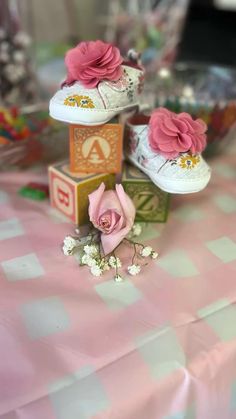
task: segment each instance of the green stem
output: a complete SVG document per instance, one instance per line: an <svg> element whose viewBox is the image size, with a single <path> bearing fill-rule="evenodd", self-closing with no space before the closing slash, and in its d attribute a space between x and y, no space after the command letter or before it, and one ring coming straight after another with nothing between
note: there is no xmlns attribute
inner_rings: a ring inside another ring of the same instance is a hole
<svg viewBox="0 0 236 419"><path fill-rule="evenodd" d="M133 242L134 252L132 259L132 266L134 263L137 251L136 250L136 244L137 243Z"/></svg>
<svg viewBox="0 0 236 419"><path fill-rule="evenodd" d="M136 242L130 239L125 238L122 240L124 240L133 245L136 244L134 245L139 246L143 248L146 246L138 242Z"/></svg>

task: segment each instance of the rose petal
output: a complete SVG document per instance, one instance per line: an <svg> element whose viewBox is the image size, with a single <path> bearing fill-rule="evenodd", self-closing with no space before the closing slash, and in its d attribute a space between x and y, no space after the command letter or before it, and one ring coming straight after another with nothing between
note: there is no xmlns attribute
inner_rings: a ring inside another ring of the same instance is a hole
<svg viewBox="0 0 236 419"><path fill-rule="evenodd" d="M102 80L111 80L116 81L121 77L122 71L121 64L123 60L120 54L119 49L108 43L107 44L99 40L97 41L81 42L78 46L68 51L65 57L65 62L67 69L67 78L65 83L70 84L76 81L81 81L85 87L95 87Z"/></svg>
<svg viewBox="0 0 236 419"><path fill-rule="evenodd" d="M175 133L175 136L169 135L168 135L162 131L160 127L158 127L153 133L156 137L156 142L158 142L160 144L165 144L167 142L172 142L175 137L177 137L177 133Z"/></svg>
<svg viewBox="0 0 236 419"><path fill-rule="evenodd" d="M206 145L206 142L207 138L205 134L196 134L193 142L192 143L191 149L190 149L193 154L200 153L203 151Z"/></svg>
<svg viewBox="0 0 236 419"><path fill-rule="evenodd" d="M207 130L207 125L202 119L198 119L195 121L196 125L196 132L198 132L200 134L204 134Z"/></svg>
<svg viewBox="0 0 236 419"><path fill-rule="evenodd" d="M188 120L191 122L193 121L193 120L190 114L186 112L182 112L178 114L176 114L178 118Z"/></svg>
<svg viewBox="0 0 236 419"><path fill-rule="evenodd" d="M192 144L192 140L191 136L190 136L186 134L180 134L178 140L176 142L175 146L175 150L181 152L189 150Z"/></svg>
<svg viewBox="0 0 236 419"><path fill-rule="evenodd" d="M155 109L152 114L153 115L155 115L155 113L161 114L166 116L170 117L176 114L174 114L174 113L167 109L163 107L162 107Z"/></svg>
<svg viewBox="0 0 236 419"><path fill-rule="evenodd" d="M99 225L102 232L103 230L106 235L107 234L110 234L115 229L118 224L119 226L119 222L121 218L121 217L117 212L111 209L108 210L99 216ZM107 223L107 227L106 225L105 231L104 231L103 226L102 223L106 221Z"/></svg>
<svg viewBox="0 0 236 419"><path fill-rule="evenodd" d="M188 126L185 122L183 119L183 121L177 118L173 118L173 122L175 125L177 129L177 132L186 133L188 130Z"/></svg>
<svg viewBox="0 0 236 419"><path fill-rule="evenodd" d="M135 208L133 202L125 192L122 185L116 185L116 190L117 198L119 199L120 205L123 211L124 215L124 227L115 233L114 231L111 235L101 234L101 239L103 248L105 255L112 252L115 249L128 233L131 229L133 225L135 216Z"/></svg>
<svg viewBox="0 0 236 419"><path fill-rule="evenodd" d="M178 129L173 123L170 119L171 118L167 118L165 119L160 121L159 124L159 128L166 134L170 136L175 136Z"/></svg>
<svg viewBox="0 0 236 419"><path fill-rule="evenodd" d="M176 142L175 141L173 146L173 142L169 141L170 142L167 142L163 144L161 144L161 150L164 151L170 152L172 151L174 146L175 146Z"/></svg>
<svg viewBox="0 0 236 419"><path fill-rule="evenodd" d="M201 119L193 120L191 116L185 112L178 114L173 113L168 110L163 108L160 108L153 111L149 123L148 138L150 147L153 151L162 155L166 158L170 156L173 158L182 152L190 151L197 153L201 152L206 147L206 138L205 134L206 128L206 124Z"/></svg>
<svg viewBox="0 0 236 419"><path fill-rule="evenodd" d="M97 224L98 219L99 215L99 211L101 202L101 199L104 193L105 189L105 184L102 182L97 190L88 195L89 201L89 209L88 209L90 221L94 224L94 223Z"/></svg>

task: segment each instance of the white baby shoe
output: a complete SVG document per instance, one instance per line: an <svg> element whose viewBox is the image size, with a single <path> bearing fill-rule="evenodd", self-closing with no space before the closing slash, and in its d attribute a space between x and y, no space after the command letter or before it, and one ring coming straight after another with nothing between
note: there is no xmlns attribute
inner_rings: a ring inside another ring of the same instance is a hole
<svg viewBox="0 0 236 419"><path fill-rule="evenodd" d="M57 120L70 123L88 125L95 125L104 124L120 113L126 110L131 109L138 105L138 97L142 89L144 78L144 71L137 63L131 62L123 62L118 49L110 44L104 43L101 41L91 41L89 42L83 42L68 52L65 59L68 71L67 79L60 90L54 95L50 101L49 110L51 117Z"/></svg>
<svg viewBox="0 0 236 419"><path fill-rule="evenodd" d="M135 166L148 175L153 182L161 189L167 192L172 193L184 194L198 192L206 187L211 177L211 169L200 154L206 146L206 125L202 120L198 119L194 121L190 115L186 113L176 114L163 108L160 108L153 111L151 117L144 115L137 115L128 120L127 125L127 143L126 156Z"/></svg>

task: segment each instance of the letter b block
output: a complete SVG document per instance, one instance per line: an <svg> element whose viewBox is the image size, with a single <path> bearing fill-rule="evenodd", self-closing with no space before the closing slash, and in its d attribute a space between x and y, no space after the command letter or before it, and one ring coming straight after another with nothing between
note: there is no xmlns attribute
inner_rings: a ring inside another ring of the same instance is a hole
<svg viewBox="0 0 236 419"><path fill-rule="evenodd" d="M133 201L136 208L136 215L135 222L164 222L167 220L169 204L169 194L161 190L156 186L153 183L147 176L138 169L134 167L127 163L125 163L123 170L122 179L122 183L124 188L126 192L130 197Z"/></svg>
<svg viewBox="0 0 236 419"><path fill-rule="evenodd" d="M117 124L108 124L96 126L70 125L70 170L75 173L79 172L92 173L117 173L121 172L122 153L123 133L123 128L121 124L115 123Z"/></svg>
<svg viewBox="0 0 236 419"><path fill-rule="evenodd" d="M95 174L73 173L69 171L69 162L63 162L56 164L49 167L49 176L50 194L51 206L56 208L77 225L82 225L88 223L88 194L89 194L99 187L99 186L103 181L108 189L113 189L115 182L115 175L111 174Z"/></svg>

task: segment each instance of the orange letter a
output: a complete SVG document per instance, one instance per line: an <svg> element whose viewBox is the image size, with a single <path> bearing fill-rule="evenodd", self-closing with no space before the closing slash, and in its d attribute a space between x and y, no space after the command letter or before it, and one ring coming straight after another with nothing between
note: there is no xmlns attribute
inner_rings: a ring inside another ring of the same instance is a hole
<svg viewBox="0 0 236 419"><path fill-rule="evenodd" d="M87 159L94 161L105 160L105 157L102 149L100 145L98 140L95 140L92 145L87 156Z"/></svg>

